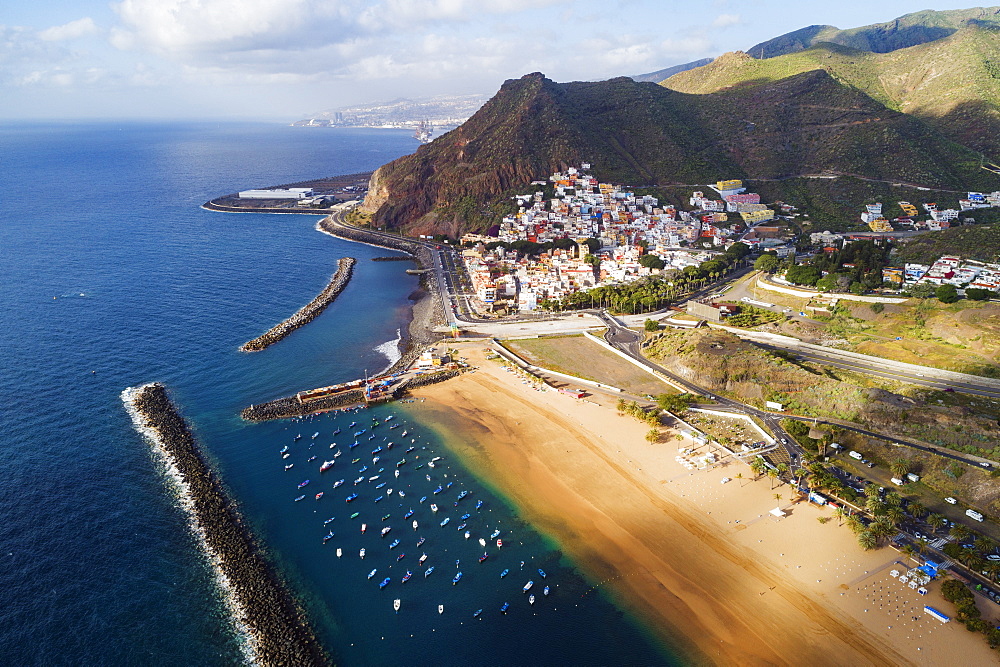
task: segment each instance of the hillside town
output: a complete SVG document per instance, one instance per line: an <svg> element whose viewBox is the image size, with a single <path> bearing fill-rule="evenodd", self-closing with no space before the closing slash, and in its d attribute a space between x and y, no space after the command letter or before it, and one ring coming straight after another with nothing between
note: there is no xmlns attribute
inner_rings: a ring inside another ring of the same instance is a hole
<svg viewBox="0 0 1000 667"><path fill-rule="evenodd" d="M627 283L666 270L697 266L738 241L755 249L773 249L782 257L794 252L781 228L762 224L775 219L775 211L760 202L760 195L748 192L740 180L719 181L712 186L715 196L696 190L689 200L691 211L660 202L656 196L638 194L624 186L600 182L588 172L591 165L585 164L552 174L547 181L534 181L535 193L517 196L518 213L504 217L494 237L467 233L462 239L464 262L478 299L488 305L501 301L509 302L521 311L534 311L543 300L557 300L572 293L604 285ZM519 242L538 244L563 241L536 255L508 247ZM551 187L553 196L547 199L543 189ZM783 206L784 212L791 212L792 207Z"/></svg>

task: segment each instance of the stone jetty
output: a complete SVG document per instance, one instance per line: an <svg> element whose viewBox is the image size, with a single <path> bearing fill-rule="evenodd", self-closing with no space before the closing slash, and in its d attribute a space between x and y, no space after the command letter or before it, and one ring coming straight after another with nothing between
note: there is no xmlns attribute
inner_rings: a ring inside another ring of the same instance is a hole
<svg viewBox="0 0 1000 667"><path fill-rule="evenodd" d="M300 309L290 317L277 325L264 334L244 344L239 350L246 352L259 351L281 340L296 329L310 322L321 313L329 304L333 302L348 283L351 277L356 259L352 257L343 257L338 262L338 269L332 277L330 283L308 304Z"/></svg>
<svg viewBox="0 0 1000 667"><path fill-rule="evenodd" d="M414 257L407 255L395 255L393 256L384 256L372 257L371 261L379 262L400 261L414 261Z"/></svg>
<svg viewBox="0 0 1000 667"><path fill-rule="evenodd" d="M240 622L248 629L252 653L251 661L257 664L280 667L323 665L331 664L331 660L319 643L302 610L272 566L263 555L232 500L228 498L223 486L202 455L190 429L173 404L162 385L150 384L133 391L130 402L138 427L155 432L154 440L178 472L186 489L196 529L203 537L211 558L228 584L231 600Z"/></svg>
<svg viewBox="0 0 1000 667"><path fill-rule="evenodd" d="M365 405L375 402L383 402L398 399L408 390L414 388L443 381L457 376L461 371L456 369L446 369L441 371L408 377L403 380L387 394L380 396L377 401L366 400L364 390L360 388L327 393L325 389L311 390L259 404L252 405L242 410L241 417L246 420L255 422L303 416L358 405ZM313 398L309 397L310 393L319 397Z"/></svg>

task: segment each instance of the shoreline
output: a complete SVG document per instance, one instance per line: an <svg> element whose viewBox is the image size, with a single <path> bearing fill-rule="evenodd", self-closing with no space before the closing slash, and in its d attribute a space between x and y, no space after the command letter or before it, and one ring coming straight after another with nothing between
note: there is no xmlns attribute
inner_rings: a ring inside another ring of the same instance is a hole
<svg viewBox="0 0 1000 667"><path fill-rule="evenodd" d="M268 665L330 665L330 658L320 644L304 613L272 565L267 561L219 479L204 460L188 425L177 411L162 385L152 383L123 390L122 398L136 428L162 458L181 493L181 503L212 564L226 603L232 611L238 636L245 637L249 663Z"/></svg>
<svg viewBox="0 0 1000 667"><path fill-rule="evenodd" d="M250 352L261 351L285 338L295 330L309 323L324 311L339 295L348 284L353 274L353 268L357 260L352 257L344 257L338 260L338 267L325 288L311 301L288 318L276 325L260 336L242 345L239 349L244 352Z"/></svg>
<svg viewBox="0 0 1000 667"><path fill-rule="evenodd" d="M686 649L685 660L699 665L817 664L936 665L968 659L967 664L993 664L997 655L958 622L942 625L922 612L926 603L951 613L936 583L925 597L889 577L891 567L907 568L905 556L889 548L862 552L849 528L838 525L830 510L792 500L789 486L769 489L770 480L752 481L746 464L733 462L705 469L689 469L676 460L682 448L696 445L668 428L657 445L644 441L648 426L616 412L613 397L574 399L552 391L538 392L483 356L482 342L455 343L478 371L414 393L423 400L412 405L413 416L442 435L449 448L490 485L503 491L527 521L555 542L590 580L604 589L668 647ZM776 504L787 513L781 520L769 514Z"/></svg>

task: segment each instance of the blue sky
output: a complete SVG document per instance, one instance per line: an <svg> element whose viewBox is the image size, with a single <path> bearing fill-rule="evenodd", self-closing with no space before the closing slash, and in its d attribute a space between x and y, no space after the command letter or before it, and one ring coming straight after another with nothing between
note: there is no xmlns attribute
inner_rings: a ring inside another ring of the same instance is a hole
<svg viewBox="0 0 1000 667"><path fill-rule="evenodd" d="M249 118L293 120L319 110L361 102L440 94L493 93L504 80L539 70L556 81L591 80L641 73L735 50L811 24L828 24L846 28L886 21L912 11L969 7L968 3L939 0L929 8L925 0L841 1L707 0L697 3L668 0L125 0L9 0L0 5L0 118Z"/></svg>

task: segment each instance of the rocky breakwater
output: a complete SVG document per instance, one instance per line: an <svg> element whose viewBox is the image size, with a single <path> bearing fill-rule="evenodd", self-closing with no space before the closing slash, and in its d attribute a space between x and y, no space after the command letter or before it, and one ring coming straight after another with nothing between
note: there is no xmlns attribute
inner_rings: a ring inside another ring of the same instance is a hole
<svg viewBox="0 0 1000 667"><path fill-rule="evenodd" d="M365 403L364 391L360 388L331 395L308 400L302 400L299 395L281 398L264 403L251 405L241 411L241 417L246 420L256 422L302 416Z"/></svg>
<svg viewBox="0 0 1000 667"><path fill-rule="evenodd" d="M300 309L294 314L262 335L244 344L239 350L246 352L259 351L281 340L296 329L310 322L321 313L328 305L334 301L350 280L356 260L352 257L343 257L338 262L338 269L332 277L330 283L308 304Z"/></svg>
<svg viewBox="0 0 1000 667"><path fill-rule="evenodd" d="M182 489L182 503L189 512L195 529L215 566L228 602L247 641L249 663L278 666L325 665L332 662L319 643L303 612L273 568L263 555L233 502L228 497L220 481L204 459L190 429L173 404L162 385L150 384L123 392L123 398L137 428L148 436Z"/></svg>

